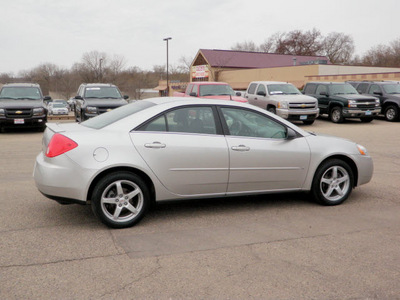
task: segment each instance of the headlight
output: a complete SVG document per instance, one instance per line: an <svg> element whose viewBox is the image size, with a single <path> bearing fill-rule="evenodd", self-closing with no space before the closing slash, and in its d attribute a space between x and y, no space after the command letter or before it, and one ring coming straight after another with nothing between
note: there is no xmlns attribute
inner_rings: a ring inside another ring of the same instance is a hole
<svg viewBox="0 0 400 300"><path fill-rule="evenodd" d="M378 99L375 100L375 105L376 107L380 106L380 100Z"/></svg>
<svg viewBox="0 0 400 300"><path fill-rule="evenodd" d="M357 144L357 146L358 150L361 155L368 155L368 151L367 150L364 146Z"/></svg>
<svg viewBox="0 0 400 300"><path fill-rule="evenodd" d="M288 103L285 101L280 101L278 104L278 108L287 109L288 107Z"/></svg>
<svg viewBox="0 0 400 300"><path fill-rule="evenodd" d="M33 111L33 115L35 116L39 116L44 114L44 108L34 108Z"/></svg>
<svg viewBox="0 0 400 300"><path fill-rule="evenodd" d="M354 100L348 100L348 106L349 108L353 108L357 107L357 102Z"/></svg>
<svg viewBox="0 0 400 300"><path fill-rule="evenodd" d="M0 109L0 116L5 116L5 110L4 109Z"/></svg>
<svg viewBox="0 0 400 300"><path fill-rule="evenodd" d="M85 113L93 114L97 114L97 109L96 107L88 106L89 107L86 107L85 111L87 112Z"/></svg>

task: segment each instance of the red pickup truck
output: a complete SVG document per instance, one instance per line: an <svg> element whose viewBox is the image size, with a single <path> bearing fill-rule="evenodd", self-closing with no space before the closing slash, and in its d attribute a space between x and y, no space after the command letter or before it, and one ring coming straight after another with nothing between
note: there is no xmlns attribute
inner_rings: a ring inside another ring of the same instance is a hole
<svg viewBox="0 0 400 300"><path fill-rule="evenodd" d="M222 82L193 82L187 85L186 92L182 93L178 92L174 92L173 96L178 97L195 97L216 99L229 100L245 103L249 101L242 97L236 95L231 86L226 83Z"/></svg>

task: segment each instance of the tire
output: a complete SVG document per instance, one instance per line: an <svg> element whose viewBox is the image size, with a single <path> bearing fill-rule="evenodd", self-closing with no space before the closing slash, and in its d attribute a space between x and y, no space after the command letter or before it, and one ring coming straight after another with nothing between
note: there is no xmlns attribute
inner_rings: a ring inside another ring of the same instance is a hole
<svg viewBox="0 0 400 300"><path fill-rule="evenodd" d="M386 107L384 113L385 119L390 122L393 122L398 120L399 118L399 109L397 106L393 105L390 105Z"/></svg>
<svg viewBox="0 0 400 300"><path fill-rule="evenodd" d="M344 120L342 109L341 107L337 106L336 106L332 108L329 115L330 119L333 123L342 123Z"/></svg>
<svg viewBox="0 0 400 300"><path fill-rule="evenodd" d="M147 186L141 178L135 174L128 172L116 172L107 175L98 182L95 187L92 195L91 204L94 214L106 225L113 228L124 228L133 226L141 220L148 209L150 204L150 194Z"/></svg>
<svg viewBox="0 0 400 300"><path fill-rule="evenodd" d="M373 119L373 117L361 117L360 120L361 118L361 122L366 123L368 123L372 121Z"/></svg>
<svg viewBox="0 0 400 300"><path fill-rule="evenodd" d="M268 111L274 114L276 114L276 108L272 106L270 107L268 107L267 110Z"/></svg>
<svg viewBox="0 0 400 300"><path fill-rule="evenodd" d="M312 125L314 122L314 120L307 120L302 122L304 123L302 124L308 125Z"/></svg>
<svg viewBox="0 0 400 300"><path fill-rule="evenodd" d="M339 159L331 159L322 163L318 168L314 176L311 193L316 201L324 205L331 206L340 204L346 200L351 193L354 186L354 178L353 171L347 163Z"/></svg>

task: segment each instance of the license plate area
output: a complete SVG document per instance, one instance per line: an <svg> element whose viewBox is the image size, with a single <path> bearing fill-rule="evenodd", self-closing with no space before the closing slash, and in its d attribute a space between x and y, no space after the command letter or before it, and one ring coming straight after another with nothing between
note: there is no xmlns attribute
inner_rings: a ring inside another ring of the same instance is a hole
<svg viewBox="0 0 400 300"><path fill-rule="evenodd" d="M14 119L14 124L24 124L24 122L25 124L24 119Z"/></svg>
<svg viewBox="0 0 400 300"><path fill-rule="evenodd" d="M300 120L307 120L307 115L301 115L300 118Z"/></svg>

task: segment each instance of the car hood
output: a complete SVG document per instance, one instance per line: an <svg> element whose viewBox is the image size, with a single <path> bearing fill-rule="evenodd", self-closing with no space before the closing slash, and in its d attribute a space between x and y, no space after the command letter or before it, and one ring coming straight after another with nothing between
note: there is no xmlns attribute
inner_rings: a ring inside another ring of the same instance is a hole
<svg viewBox="0 0 400 300"><path fill-rule="evenodd" d="M89 99L85 99L85 101L89 106L106 107L118 107L124 105L128 103L126 100L122 99L105 99L91 98Z"/></svg>
<svg viewBox="0 0 400 300"><path fill-rule="evenodd" d="M309 96L300 94L290 95L284 94L280 94L278 95L274 95L270 96L270 99L277 101L281 101L298 102L300 103L305 102L316 102L317 100L316 98Z"/></svg>
<svg viewBox="0 0 400 300"><path fill-rule="evenodd" d="M337 95L333 95L329 97L338 99L353 100L372 100L374 101L379 98L357 94L345 94L343 95L339 94L335 94Z"/></svg>
<svg viewBox="0 0 400 300"><path fill-rule="evenodd" d="M22 100L4 99L0 99L0 108L25 108L40 107L44 107L43 102L42 100Z"/></svg>

